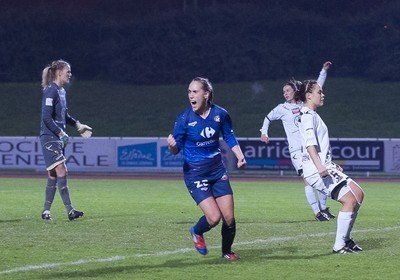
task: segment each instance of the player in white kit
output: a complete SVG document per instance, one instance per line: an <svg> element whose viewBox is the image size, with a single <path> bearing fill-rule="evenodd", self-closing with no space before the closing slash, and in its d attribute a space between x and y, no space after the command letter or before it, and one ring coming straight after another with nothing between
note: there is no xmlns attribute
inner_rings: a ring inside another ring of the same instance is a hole
<svg viewBox="0 0 400 280"><path fill-rule="evenodd" d="M315 189L324 194L341 203L342 205L337 218L337 229L335 242L333 248L333 252L344 254L362 250L362 248L353 241L351 234L359 209L364 198L364 193L361 187L353 180L343 173L343 169L332 161L332 154L329 139L328 129L320 116L316 113L316 109L324 104L324 95L322 89L316 80L308 80L301 85L296 98L304 102L304 106L301 110L301 115L299 123L300 132L302 139L302 146L303 154L302 158L303 166L303 177L307 183Z"/></svg>
<svg viewBox="0 0 400 280"><path fill-rule="evenodd" d="M292 163L298 175L302 176L303 174L301 158L301 137L299 132L298 121L300 117L300 110L303 106L303 102L295 100L295 94L299 89L301 82L293 80L284 85L283 90L283 95L286 101L284 103L277 105L265 118L261 130L261 141L268 143L269 141L268 130L271 122L277 120L281 120L287 137L288 145ZM327 221L335 218L326 205L327 198L325 194L321 193L317 193L318 199L318 203L313 188L306 183L305 186L305 194L308 202L314 213L315 219L319 221ZM318 82L322 87L325 82L327 76L327 72L332 62L327 61L323 65L318 78Z"/></svg>

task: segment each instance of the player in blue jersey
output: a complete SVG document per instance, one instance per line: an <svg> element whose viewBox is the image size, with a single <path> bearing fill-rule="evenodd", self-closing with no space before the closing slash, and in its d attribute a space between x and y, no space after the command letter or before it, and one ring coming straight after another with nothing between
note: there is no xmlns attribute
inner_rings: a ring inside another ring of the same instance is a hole
<svg viewBox="0 0 400 280"><path fill-rule="evenodd" d="M50 208L53 202L56 191L56 185L57 185L68 215L69 220L74 220L83 216L84 213L73 208L70 197L69 189L67 181L67 168L65 163L66 159L64 154L64 150L68 142L69 137L66 132L66 124L70 125L76 128L81 136L88 139L92 134L92 128L84 124L82 124L71 116L67 111L66 92L63 86L69 82L72 75L70 64L62 60L52 61L50 66L45 67L42 73L42 85L43 89L40 136L44 159L48 173L48 180L45 193L45 199L44 208L42 215L42 220L51 220Z"/></svg>
<svg viewBox="0 0 400 280"><path fill-rule="evenodd" d="M240 259L231 249L235 237L236 227L234 213L234 203L233 194L226 168L222 160L219 139L220 134L232 150L237 159L237 168L245 168L246 161L233 131L231 118L227 111L213 103L214 89L207 78L197 77L190 82L188 89L188 96L191 107L182 112L176 119L174 132L168 136L167 141L172 155L183 151L184 162L183 166L184 180L189 192L204 214L195 225L191 227L190 232L193 238L195 247L200 254L204 255L208 253L203 235L214 227L222 220L221 234L222 238L222 257L232 261Z"/></svg>

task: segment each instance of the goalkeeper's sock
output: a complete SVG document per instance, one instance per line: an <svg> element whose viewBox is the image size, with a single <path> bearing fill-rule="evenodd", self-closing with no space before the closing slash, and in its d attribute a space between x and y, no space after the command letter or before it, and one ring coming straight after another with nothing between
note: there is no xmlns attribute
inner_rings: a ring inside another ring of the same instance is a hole
<svg viewBox="0 0 400 280"><path fill-rule="evenodd" d="M48 178L48 180L45 193L45 197L44 210L50 210L52 203L53 203L56 191L56 184L57 180L55 179Z"/></svg>
<svg viewBox="0 0 400 280"><path fill-rule="evenodd" d="M64 177L57 177L57 181L60 194L61 197L67 211L68 214L72 209L73 209L70 197L69 189L67 183L67 176L62 176Z"/></svg>

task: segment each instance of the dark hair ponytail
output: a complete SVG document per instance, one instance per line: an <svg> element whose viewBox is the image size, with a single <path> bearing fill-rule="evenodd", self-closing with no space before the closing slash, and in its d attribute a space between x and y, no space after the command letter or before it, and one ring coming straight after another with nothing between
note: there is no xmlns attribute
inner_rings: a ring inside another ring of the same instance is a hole
<svg viewBox="0 0 400 280"><path fill-rule="evenodd" d="M298 94L301 84L302 86L302 82L298 81L293 78L290 81L284 85L285 86L289 86L293 89L294 93L294 98L296 102L300 100L298 98Z"/></svg>
<svg viewBox="0 0 400 280"><path fill-rule="evenodd" d="M299 100L303 102L305 102L307 93L311 93L313 89L314 85L318 84L316 80L305 80L301 85L298 92L297 91L295 99L298 98L297 100Z"/></svg>

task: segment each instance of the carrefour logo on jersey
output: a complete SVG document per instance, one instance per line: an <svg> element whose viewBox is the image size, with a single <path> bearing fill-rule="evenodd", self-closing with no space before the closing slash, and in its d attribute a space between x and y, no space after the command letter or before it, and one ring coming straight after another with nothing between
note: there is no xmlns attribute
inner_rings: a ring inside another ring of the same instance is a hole
<svg viewBox="0 0 400 280"><path fill-rule="evenodd" d="M210 145L216 142L216 140L215 139L209 139L212 138L213 137L216 131L213 128L209 127L205 127L200 133L201 136L206 139L208 139L210 140L200 142L196 142L196 145L200 147L201 147L205 146Z"/></svg>
<svg viewBox="0 0 400 280"><path fill-rule="evenodd" d="M215 130L213 128L209 127L205 127L201 132L200 134L202 137L207 139L212 138L215 133Z"/></svg>

